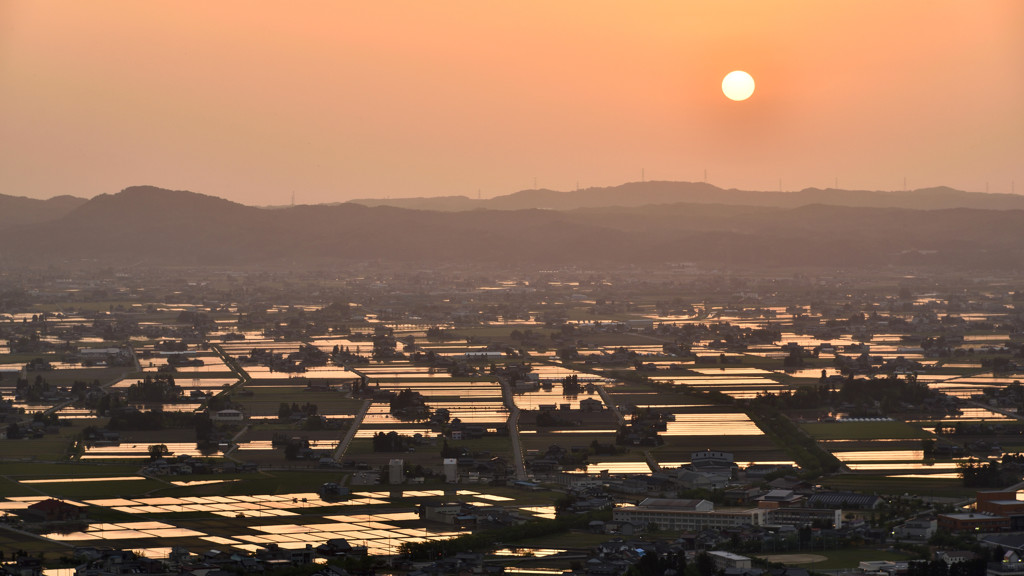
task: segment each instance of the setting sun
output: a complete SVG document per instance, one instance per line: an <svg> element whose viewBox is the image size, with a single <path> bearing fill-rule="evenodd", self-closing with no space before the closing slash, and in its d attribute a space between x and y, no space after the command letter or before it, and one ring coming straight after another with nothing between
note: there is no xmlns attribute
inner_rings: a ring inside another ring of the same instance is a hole
<svg viewBox="0 0 1024 576"><path fill-rule="evenodd" d="M726 75L722 82L722 92L730 99L736 101L740 101L748 99L754 93L755 84L751 75L743 71L733 71Z"/></svg>
<svg viewBox="0 0 1024 576"><path fill-rule="evenodd" d="M717 185L750 189L801 188L835 184L878 191L909 184L1011 193L1022 180L1024 73L1006 73L1024 67L1024 3L1019 0L866 3L821 1L596 3L578 0L550 3L313 2L304 7L239 0L199 3L198 15L169 1L0 2L0 75L4 87L0 118L0 193L42 198L66 194L90 197L142 183L230 196L229 200L264 205L290 203L293 189L299 203L338 202L367 197L500 196L535 187L561 190L626 183L645 174L672 181L702 180L705 167ZM884 137L897 126L898 138Z"/></svg>

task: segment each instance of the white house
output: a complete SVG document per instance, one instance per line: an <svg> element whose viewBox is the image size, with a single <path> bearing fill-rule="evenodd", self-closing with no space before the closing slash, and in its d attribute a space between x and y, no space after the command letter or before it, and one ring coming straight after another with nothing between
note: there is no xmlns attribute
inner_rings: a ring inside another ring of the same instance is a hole
<svg viewBox="0 0 1024 576"><path fill-rule="evenodd" d="M245 416L243 412L232 409L224 409L210 414L211 421L220 422L241 422L245 420Z"/></svg>

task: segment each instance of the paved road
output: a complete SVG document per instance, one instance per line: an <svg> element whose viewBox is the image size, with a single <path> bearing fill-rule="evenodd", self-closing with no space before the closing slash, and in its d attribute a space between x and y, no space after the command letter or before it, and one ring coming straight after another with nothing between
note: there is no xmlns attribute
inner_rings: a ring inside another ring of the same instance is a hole
<svg viewBox="0 0 1024 576"><path fill-rule="evenodd" d="M598 385L597 387L599 394L607 407L610 409L617 419L619 425L625 425L625 419L619 410L618 407L612 400L602 385Z"/></svg>
<svg viewBox="0 0 1024 576"><path fill-rule="evenodd" d="M363 420L373 401L367 399L360 410L355 417L353 422L345 437L338 446L332 459L336 462L340 462Z"/></svg>
<svg viewBox="0 0 1024 576"><path fill-rule="evenodd" d="M504 402L509 411L509 416L507 422L507 428L512 445L513 461L515 471L516 479L520 481L524 481L528 479L526 472L520 440L518 427L518 423L520 412L514 401L513 393L507 382L502 382L502 387Z"/></svg>
<svg viewBox="0 0 1024 576"><path fill-rule="evenodd" d="M654 457L649 450L644 450L644 456L646 461L652 473L658 473L662 471L660 465Z"/></svg>
<svg viewBox="0 0 1024 576"><path fill-rule="evenodd" d="M998 413L1013 419L1020 420L1024 420L1024 415L1012 410L1005 409L1000 407L973 400L965 400L965 403L971 406L985 409L993 412Z"/></svg>
<svg viewBox="0 0 1024 576"><path fill-rule="evenodd" d="M58 412L64 408L70 406L78 400L76 398L72 398L58 403L43 411L43 414L47 416ZM101 389L106 390L110 389L113 385L127 377L127 376L133 372L125 370L121 372L119 376L112 378L107 382L101 385ZM31 423L33 415L26 414L21 423ZM136 359L136 368L138 367L138 363Z"/></svg>
<svg viewBox="0 0 1024 576"><path fill-rule="evenodd" d="M238 449L238 441L244 434L248 432L251 426L250 424L246 424L242 429L231 438L229 449L223 453L224 458L228 459L236 463L241 463L233 454Z"/></svg>

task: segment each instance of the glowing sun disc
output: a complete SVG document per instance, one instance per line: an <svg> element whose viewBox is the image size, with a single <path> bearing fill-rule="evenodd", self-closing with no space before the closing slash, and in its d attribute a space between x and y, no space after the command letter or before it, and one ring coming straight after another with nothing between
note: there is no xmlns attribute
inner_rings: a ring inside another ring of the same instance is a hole
<svg viewBox="0 0 1024 576"><path fill-rule="evenodd" d="M745 100L753 94L755 86L752 76L746 72L737 70L731 72L725 76L722 82L722 91L730 100L739 101Z"/></svg>

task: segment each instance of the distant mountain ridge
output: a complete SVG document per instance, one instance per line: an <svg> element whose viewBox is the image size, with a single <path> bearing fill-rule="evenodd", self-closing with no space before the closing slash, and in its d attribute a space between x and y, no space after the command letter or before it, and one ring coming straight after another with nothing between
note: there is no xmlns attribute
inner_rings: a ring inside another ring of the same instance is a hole
<svg viewBox="0 0 1024 576"><path fill-rule="evenodd" d="M370 206L390 206L427 210L461 211L479 209L495 209L510 210L532 208L563 210L609 206L638 206L660 204L691 203L783 207L796 207L811 204L823 204L843 206L931 209L966 208L1005 209L1024 209L1024 196L967 192L946 187L938 187L904 191L877 191L810 188L793 192L751 191L721 188L702 182L647 181L627 183L618 186L590 188L566 192L543 189L526 190L489 199L473 199L463 196L450 196L434 198L359 199L350 202Z"/></svg>
<svg viewBox="0 0 1024 576"><path fill-rule="evenodd" d="M144 186L86 200L57 219L0 228L0 265L73 266L92 265L307 267L337 266L352 262L499 264L522 266L583 265L655 265L688 261L711 267L898 267L929 266L960 270L1021 268L1024 264L1024 209L861 207L814 203L791 207L698 203L678 203L588 207L572 209L479 209L472 211L432 211L349 203L269 209L243 205L213 196Z"/></svg>
<svg viewBox="0 0 1024 576"><path fill-rule="evenodd" d="M65 195L58 196L45 200L0 194L0 226L23 225L57 219L85 203L88 199Z"/></svg>

